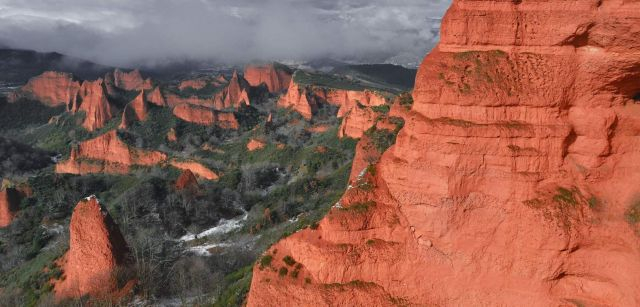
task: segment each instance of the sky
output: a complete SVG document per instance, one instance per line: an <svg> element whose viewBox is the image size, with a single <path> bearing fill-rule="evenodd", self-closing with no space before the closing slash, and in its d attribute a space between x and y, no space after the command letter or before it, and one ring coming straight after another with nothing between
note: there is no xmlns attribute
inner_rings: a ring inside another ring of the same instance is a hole
<svg viewBox="0 0 640 307"><path fill-rule="evenodd" d="M121 66L151 65L184 60L214 60L231 63L238 63L256 60L294 60L299 61L328 58L358 62L394 63L407 65L418 64L437 41L440 21L451 0L55 0L0 0L0 45L16 48L50 52L54 51L108 65Z"/></svg>

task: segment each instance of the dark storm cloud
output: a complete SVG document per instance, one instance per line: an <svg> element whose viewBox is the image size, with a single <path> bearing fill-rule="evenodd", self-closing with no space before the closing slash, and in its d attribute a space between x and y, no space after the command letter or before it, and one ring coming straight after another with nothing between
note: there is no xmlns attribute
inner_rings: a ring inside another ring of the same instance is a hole
<svg viewBox="0 0 640 307"><path fill-rule="evenodd" d="M12 47L48 51L55 51L112 65L148 64L180 59L218 59L226 61L245 61L255 59L288 59L301 60L328 56L344 59L406 63L419 60L431 47L436 39L439 20L449 4L449 0L190 0L61 0L57 1L39 0L0 0L0 42Z"/></svg>

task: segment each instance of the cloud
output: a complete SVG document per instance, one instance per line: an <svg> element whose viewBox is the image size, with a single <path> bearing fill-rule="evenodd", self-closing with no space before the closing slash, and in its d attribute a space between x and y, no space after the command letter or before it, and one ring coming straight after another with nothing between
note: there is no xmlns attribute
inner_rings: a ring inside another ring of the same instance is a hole
<svg viewBox="0 0 640 307"><path fill-rule="evenodd" d="M196 59L216 59L227 62L242 62L256 59L303 60L324 57L358 61L417 62L433 45L437 38L439 20L449 4L449 0L222 0L61 0L57 1L37 0L0 0L0 41L9 46L42 51L55 51L112 65L129 66L139 64L163 63L169 60Z"/></svg>

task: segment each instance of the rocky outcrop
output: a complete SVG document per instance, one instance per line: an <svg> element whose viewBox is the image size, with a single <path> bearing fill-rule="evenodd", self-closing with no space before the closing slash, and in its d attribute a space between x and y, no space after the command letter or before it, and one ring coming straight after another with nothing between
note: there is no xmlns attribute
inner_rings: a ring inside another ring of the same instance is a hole
<svg viewBox="0 0 640 307"><path fill-rule="evenodd" d="M178 85L179 90L183 91L189 89L200 90L207 86L207 81L203 79L195 79L191 80L184 80L180 82L179 87Z"/></svg>
<svg viewBox="0 0 640 307"><path fill-rule="evenodd" d="M85 116L82 126L89 131L93 131L102 128L113 116L112 108L105 93L102 78L95 81L84 81L77 95L75 103L71 106L70 111L75 113L80 111L84 112Z"/></svg>
<svg viewBox="0 0 640 307"><path fill-rule="evenodd" d="M182 173L178 178L175 184L176 190L180 191L185 190L193 191L197 191L199 187L197 179L193 173L189 169L185 169Z"/></svg>
<svg viewBox="0 0 640 307"><path fill-rule="evenodd" d="M159 85L151 90L147 91L145 90L146 99L148 102L158 106L163 107L167 105L167 103L161 91Z"/></svg>
<svg viewBox="0 0 640 307"><path fill-rule="evenodd" d="M367 106L365 107L380 106L386 104L387 100L383 95L369 90L359 91L353 91L334 89L325 89L327 90L316 91L316 94L329 103L334 105L339 106L338 117L342 117L358 105Z"/></svg>
<svg viewBox="0 0 640 307"><path fill-rule="evenodd" d="M128 91L134 91L149 90L153 88L152 80L148 79L144 79L138 69L126 72L119 69L115 69L114 73L110 73L105 77L106 83L111 84L116 87L123 90Z"/></svg>
<svg viewBox="0 0 640 307"><path fill-rule="evenodd" d="M248 87L245 80L239 77L236 71L234 71L233 75L227 86L222 93L224 97L222 100L223 104L222 108L217 109L237 108L242 104L246 105L250 105L250 101L249 96L247 91Z"/></svg>
<svg viewBox="0 0 640 307"><path fill-rule="evenodd" d="M640 237L638 233L639 158L640 106L632 99L638 92L640 32L635 22L640 16L640 1L485 1L455 0L443 21L441 42L426 58L418 73L413 106L394 146L385 152L377 165L363 173L315 229L302 230L272 247L268 252L278 258L289 255L300 264L296 276L279 277L273 270L286 265L277 261L268 268L255 267L247 306L433 305L438 306L635 306L640 304Z"/></svg>
<svg viewBox="0 0 640 307"><path fill-rule="evenodd" d="M187 170L196 175L207 180L218 180L219 178L218 174L211 170L205 166L197 162L193 161L183 161L173 160L169 163L174 167L186 171Z"/></svg>
<svg viewBox="0 0 640 307"><path fill-rule="evenodd" d="M210 126L215 125L225 129L239 129L239 124L233 113L219 112L213 109L187 104L183 104L174 108L173 112L175 116L185 121L201 125Z"/></svg>
<svg viewBox="0 0 640 307"><path fill-rule="evenodd" d="M245 68L244 77L250 85L256 87L264 84L270 93L280 93L288 88L292 78L292 73L288 67L273 62L272 64L262 65L249 65Z"/></svg>
<svg viewBox="0 0 640 307"><path fill-rule="evenodd" d="M305 119L310 120L317 109L316 101L315 100L313 94L308 92L306 87L300 87L296 82L291 82L286 94L280 97L277 103L278 107L285 108L289 108L294 110L303 116Z"/></svg>
<svg viewBox="0 0 640 307"><path fill-rule="evenodd" d="M127 293L135 282L122 273L129 262L129 250L122 234L108 212L99 203L94 195L79 202L74 209L69 227L70 235L69 251L59 261L63 274L63 279L54 283L54 291L57 301L67 298L79 298L86 295L103 299L116 299Z"/></svg>
<svg viewBox="0 0 640 307"><path fill-rule="evenodd" d="M339 138L349 137L352 138L361 138L365 132L374 125L376 124L377 114L370 108L362 106L356 106L349 112L344 116L340 127L338 133Z"/></svg>
<svg viewBox="0 0 640 307"><path fill-rule="evenodd" d="M116 130L113 130L98 137L81 143L71 150L70 158L66 161L62 161L56 165L56 172L61 173L80 174L80 175L96 173L128 173L131 166L151 166L161 164L167 160L166 154L159 152L142 150L131 147L118 138Z"/></svg>
<svg viewBox="0 0 640 307"><path fill-rule="evenodd" d="M266 147L266 143L260 140L255 139L251 139L247 144L246 147L249 152L263 149Z"/></svg>
<svg viewBox="0 0 640 307"><path fill-rule="evenodd" d="M73 76L68 73L48 71L29 80L27 84L15 92L9 95L9 102L15 102L20 99L27 99L37 101L52 107L63 106L69 106L75 101L76 95L80 87L80 83L74 80Z"/></svg>
<svg viewBox="0 0 640 307"><path fill-rule="evenodd" d="M0 191L0 228L8 227L10 225L19 209L20 202L22 197L20 192L13 188L8 187L4 188Z"/></svg>
<svg viewBox="0 0 640 307"><path fill-rule="evenodd" d="M126 105L123 111L122 118L120 126L121 129L127 129L132 123L146 120L148 112L148 108L147 103L145 99L144 91L141 91L139 95Z"/></svg>
<svg viewBox="0 0 640 307"><path fill-rule="evenodd" d="M368 107L378 106L386 104L387 100L384 95L368 90L360 91L356 91L318 87L311 85L302 85L292 81L286 94L281 97L278 102L278 106L282 108L292 108L308 120L312 118L313 114L321 103L326 103L340 107L337 116L342 118L358 105Z"/></svg>

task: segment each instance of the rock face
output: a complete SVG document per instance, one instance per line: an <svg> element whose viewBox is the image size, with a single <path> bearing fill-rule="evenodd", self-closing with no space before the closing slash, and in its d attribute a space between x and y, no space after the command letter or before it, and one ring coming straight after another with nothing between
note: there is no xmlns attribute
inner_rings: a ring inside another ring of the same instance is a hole
<svg viewBox="0 0 640 307"><path fill-rule="evenodd" d="M278 102L278 106L282 108L291 108L298 112L306 119L311 119L313 114L321 103L326 103L340 107L338 113L338 117L343 117L355 107L359 105L368 107L384 105L388 102L383 95L368 90L360 91L355 91L336 89L323 88L298 84L292 80L286 95L281 96Z"/></svg>
<svg viewBox="0 0 640 307"><path fill-rule="evenodd" d="M337 135L341 138L347 137L356 138L361 138L366 130L372 127L376 122L377 115L372 109L362 106L356 106L349 112L344 116L340 127Z"/></svg>
<svg viewBox="0 0 640 307"><path fill-rule="evenodd" d="M87 81L83 82L74 105L73 104L70 110L72 112L84 111L85 115L85 119L82 126L89 131L93 131L104 127L105 123L113 117L113 113L105 92L102 78L95 81Z"/></svg>
<svg viewBox="0 0 640 307"><path fill-rule="evenodd" d="M180 161L174 160L169 163L174 167L180 169L184 171L188 171L198 176L207 180L218 180L219 176L213 171L201 164L193 161Z"/></svg>
<svg viewBox="0 0 640 307"><path fill-rule="evenodd" d="M313 95L309 93L305 87L300 87L296 82L291 82L286 94L286 95L281 96L277 103L278 107L285 108L290 108L296 111L302 115L305 119L309 120L312 118L313 114L317 108L316 102Z"/></svg>
<svg viewBox="0 0 640 307"><path fill-rule="evenodd" d="M80 87L80 83L74 80L72 74L66 73L49 71L33 78L23 87L9 96L9 101L14 102L22 98L38 101L52 107L61 106L69 106L75 101L76 95Z"/></svg>
<svg viewBox="0 0 640 307"><path fill-rule="evenodd" d="M150 90L153 86L153 85L150 79L144 79L140 73L137 69L129 72L125 72L117 68L113 73L108 74L106 78L108 80L108 84L112 82L114 86L123 90L127 91L131 91Z"/></svg>
<svg viewBox="0 0 640 307"><path fill-rule="evenodd" d="M223 100L224 105L223 106L224 109L233 107L234 108L238 108L241 104L250 105L250 101L249 96L247 91L248 87L245 80L239 77L236 71L234 71L233 75L227 86L223 92L224 97Z"/></svg>
<svg viewBox="0 0 640 307"><path fill-rule="evenodd" d="M94 139L83 142L76 147L72 148L69 160L61 162L56 165L56 172L59 173L82 174L80 175L95 173L127 173L131 166L151 166L163 163L167 160L166 154L160 152L150 151L132 148L119 139L115 130L113 130Z"/></svg>
<svg viewBox="0 0 640 307"><path fill-rule="evenodd" d="M11 188L3 188L0 192L0 228L8 227L13 220L19 208L20 203L21 199L21 195L19 191L15 189Z"/></svg>
<svg viewBox="0 0 640 307"><path fill-rule="evenodd" d="M161 92L160 87L155 87L155 88L149 91L145 91L145 93L147 101L161 107L163 107L167 105L166 101L164 97Z"/></svg>
<svg viewBox="0 0 640 307"><path fill-rule="evenodd" d="M244 77L250 85L256 87L265 84L270 93L279 93L288 88L292 78L292 74L290 70L282 65L273 63L274 64L262 65L249 65L245 68Z"/></svg>
<svg viewBox="0 0 640 307"><path fill-rule="evenodd" d="M184 170L177 180L175 186L177 190L189 190L194 191L198 189L198 183L197 179L193 173L189 169L185 170Z"/></svg>
<svg viewBox="0 0 640 307"><path fill-rule="evenodd" d="M120 126L121 129L127 129L133 122L146 120L148 112L148 108L147 103L145 99L144 91L141 91L139 95L136 98L126 105L123 111L122 120Z"/></svg>
<svg viewBox="0 0 640 307"><path fill-rule="evenodd" d="M640 169L640 106L633 99L639 91L640 1L487 1L455 0L443 21L441 43L426 58L418 73L412 108L394 146L385 152L375 168L364 173L315 230L305 229L276 244L267 252L279 258L290 254L301 266L298 273L310 282L288 276L281 278L269 268L255 267L247 305L252 306L440 305L445 306L636 306L640 304L640 240L637 221Z"/></svg>
<svg viewBox="0 0 640 307"><path fill-rule="evenodd" d="M209 108L187 104L183 104L174 108L173 112L175 116L185 121L206 126L216 125L224 129L238 129L239 125L233 113L219 112Z"/></svg>
<svg viewBox="0 0 640 307"><path fill-rule="evenodd" d="M129 250L123 236L115 223L106 210L101 206L96 198L92 196L79 202L73 212L70 225L70 243L68 252L64 255L60 262L62 268L64 279L56 283L54 289L56 300L67 298L77 298L87 295L100 298L112 298L120 296L125 291L132 286L133 282L129 281L124 289L118 284L117 277L118 270L128 263Z"/></svg>
<svg viewBox="0 0 640 307"><path fill-rule="evenodd" d="M247 145L246 147L248 151L254 151L263 149L266 147L266 143L265 143L262 141L256 139L252 139L247 143Z"/></svg>

